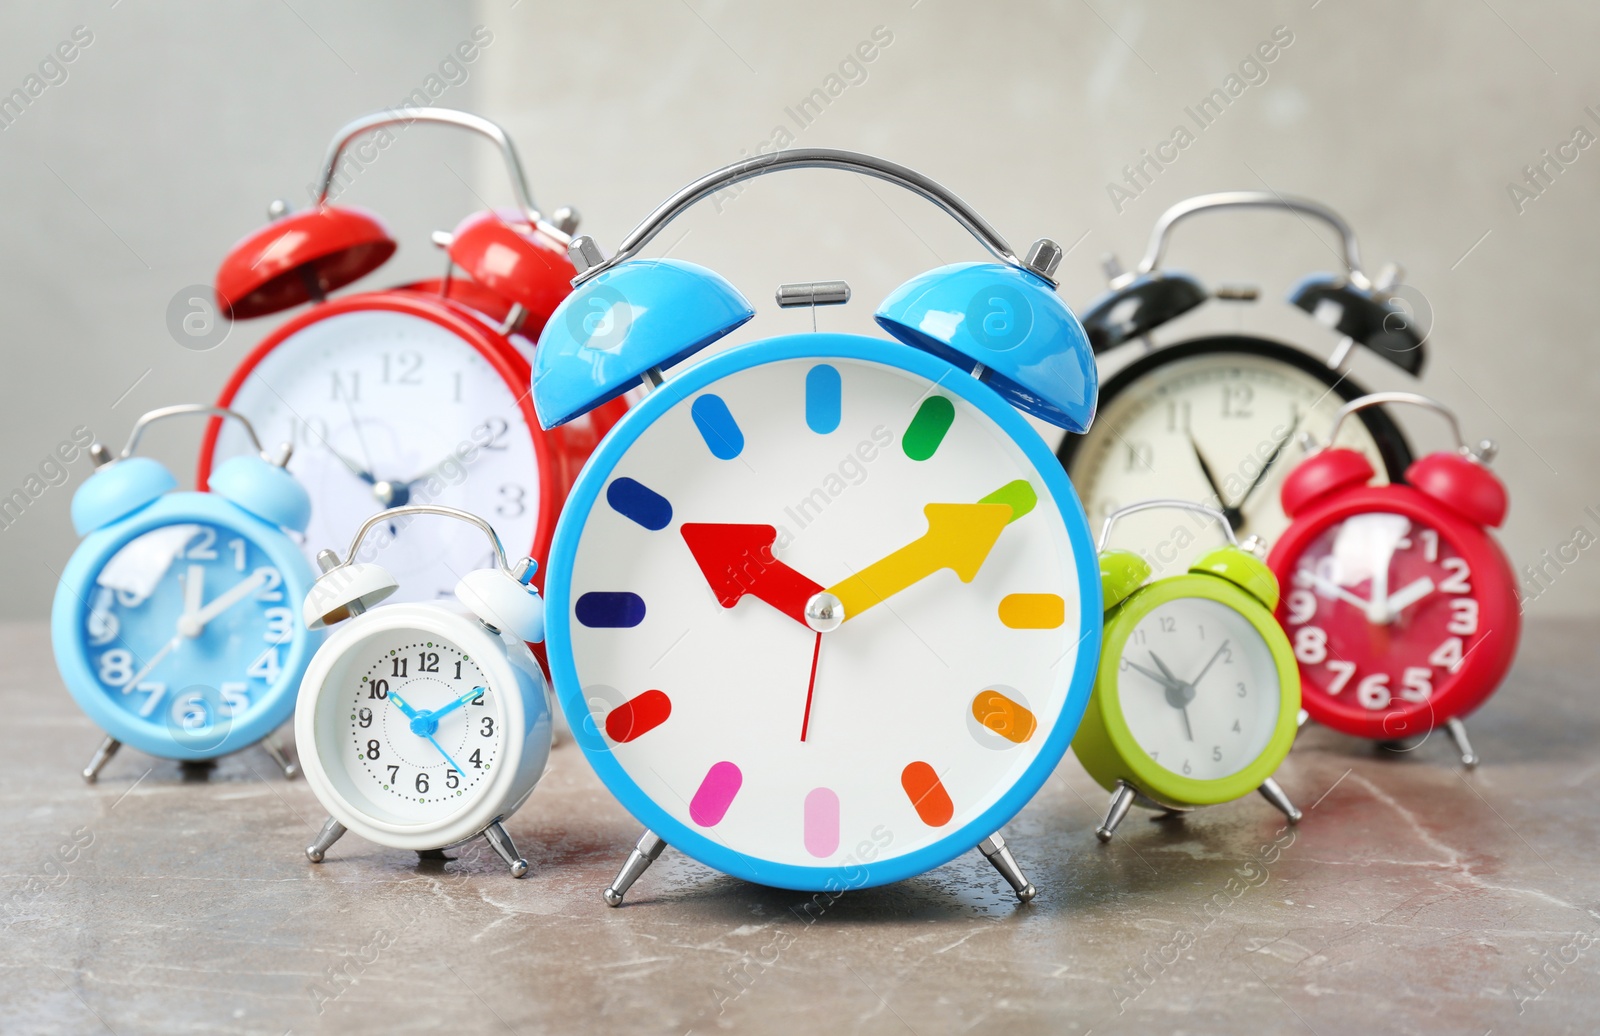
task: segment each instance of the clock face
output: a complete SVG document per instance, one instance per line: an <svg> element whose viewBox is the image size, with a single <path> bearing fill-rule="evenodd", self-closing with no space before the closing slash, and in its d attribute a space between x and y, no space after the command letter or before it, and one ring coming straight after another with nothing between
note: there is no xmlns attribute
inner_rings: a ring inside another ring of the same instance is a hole
<svg viewBox="0 0 1600 1036"><path fill-rule="evenodd" d="M228 405L248 416L268 450L285 441L295 446L288 468L310 492L314 504L305 542L308 556L331 544L342 550L361 523L376 511L406 504L434 503L461 508L488 518L508 545L533 544L541 503L541 480L531 433L515 392L479 351L453 330L420 316L386 309L345 311L305 325L272 348L249 373ZM393 600L431 600L450 594L461 574L493 563L480 534L456 524L423 517L430 549L384 549L410 517L369 538L362 560L379 562L396 575L401 587ZM216 461L253 449L236 422L223 422L214 454Z"/></svg>
<svg viewBox="0 0 1600 1036"><path fill-rule="evenodd" d="M1123 719L1137 744L1152 760L1170 772L1196 780L1217 780L1242 771L1265 752L1279 719L1281 690L1275 661L1267 644L1248 618L1219 601L1183 596L1155 606L1130 630L1119 661L1116 688Z"/></svg>
<svg viewBox="0 0 1600 1036"><path fill-rule="evenodd" d="M281 572L255 542L231 529L209 523L182 523L157 527L129 541L108 560L97 575L81 612L81 642L89 669L107 697L131 717L160 726L184 746L201 750L219 744L233 724L243 720L281 679L299 623L285 591Z"/></svg>
<svg viewBox="0 0 1600 1036"><path fill-rule="evenodd" d="M329 780L349 804L371 819L400 824L437 824L466 808L487 788L492 774L500 766L504 721L496 694L474 659L439 634L410 629L393 629L374 633L345 650L324 682L318 702L316 751Z"/></svg>
<svg viewBox="0 0 1600 1036"><path fill-rule="evenodd" d="M1398 513L1366 512L1329 525L1294 560L1279 614L1290 636L1303 678L1303 694L1377 714L1429 712L1432 700L1453 681L1464 660L1489 632L1482 622L1472 567L1460 548L1438 529Z"/></svg>
<svg viewBox="0 0 1600 1036"><path fill-rule="evenodd" d="M807 887L811 878L783 877L763 861L805 869L888 861L927 849L992 808L1025 774L1045 780L1081 715L1098 641L1082 624L1079 558L1094 559L1075 499L1054 500L1037 464L1056 467L1046 451L1025 452L1011 433L968 399L908 370L861 358L794 355L830 344L876 353L876 341L816 334L743 347L782 357L761 364L724 353L720 378L694 370L696 387L648 400L593 461L588 509L568 507L552 562L551 603L570 619L570 641L553 636L550 649L558 683L575 678L579 694L561 690L569 717L614 791L629 805L642 795L680 827L671 844L753 880ZM814 597L842 608L812 628L804 611ZM571 545L570 571L557 574Z"/></svg>
<svg viewBox="0 0 1600 1036"><path fill-rule="evenodd" d="M1235 510L1235 532L1241 537L1255 532L1271 543L1289 523L1278 502L1282 479L1304 455L1297 439L1304 430L1323 436L1346 399L1319 376L1272 357L1245 352L1215 351L1183 355L1150 368L1120 390L1103 395L1096 422L1071 453L1068 468L1092 522L1099 523L1120 507L1143 500L1164 497L1218 503L1223 511ZM1118 523L1121 542L1167 546L1145 552L1157 577L1183 571L1197 536L1216 537L1198 518L1155 512L1130 516ZM1344 421L1338 443L1365 454L1381 474L1385 460L1370 428L1359 420Z"/></svg>

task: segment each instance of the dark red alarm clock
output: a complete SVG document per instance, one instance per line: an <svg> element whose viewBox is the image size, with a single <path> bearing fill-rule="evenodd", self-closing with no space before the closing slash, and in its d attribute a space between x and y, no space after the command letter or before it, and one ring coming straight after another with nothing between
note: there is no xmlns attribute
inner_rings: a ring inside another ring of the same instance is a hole
<svg viewBox="0 0 1600 1036"><path fill-rule="evenodd" d="M293 444L290 469L313 496L307 551L344 540L371 512L419 504L449 505L483 515L509 544L543 560L562 503L586 458L627 404L615 399L583 421L545 432L538 425L529 390L533 342L577 274L565 251L578 218L569 208L543 218L532 201L516 151L501 127L476 115L447 109L421 108L379 112L341 128L327 153L313 206L291 214L275 203L275 221L235 245L219 268L216 285L219 307L231 319L258 317L310 302L310 308L276 328L247 356L223 389L219 405L245 413L268 441ZM516 209L474 213L448 234L433 235L449 256L443 278L387 290L326 297L380 266L397 248L384 225L368 212L328 202L330 190L342 174L341 156L368 133L384 148L398 127L438 123L478 132L498 145L510 176ZM382 553L405 522L397 519L374 540L378 558L399 577L405 599L450 597L460 573L486 566L482 540L440 524L432 550ZM246 440L214 421L201 450L199 484L224 460L249 449Z"/></svg>
<svg viewBox="0 0 1600 1036"><path fill-rule="evenodd" d="M1320 448L1286 477L1280 500L1292 523L1271 552L1269 563L1285 591L1276 613L1290 636L1301 671L1303 706L1310 718L1347 734L1380 741L1409 741L1446 726L1467 767L1478 764L1462 723L1501 683L1512 661L1520 635L1520 614L1512 565L1490 531L1501 524L1507 512L1507 490L1487 466L1496 449L1487 439L1474 448L1464 444L1455 414L1437 402L1410 392L1383 392L1353 400L1340 409L1329 436L1330 443L1347 417L1363 408L1392 403L1419 405L1443 414L1456 434L1457 450L1427 455L1406 468L1403 484L1371 485L1375 472L1367 458L1346 448Z"/></svg>

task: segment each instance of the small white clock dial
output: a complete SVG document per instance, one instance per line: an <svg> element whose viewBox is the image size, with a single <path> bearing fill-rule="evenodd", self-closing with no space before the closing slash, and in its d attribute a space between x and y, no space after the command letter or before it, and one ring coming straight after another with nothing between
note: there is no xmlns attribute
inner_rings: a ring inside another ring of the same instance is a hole
<svg viewBox="0 0 1600 1036"><path fill-rule="evenodd" d="M1198 780L1215 780L1237 773L1261 757L1279 719L1280 687L1276 666L1269 647L1249 620L1233 608L1206 598L1184 597L1158 604L1129 632L1119 664L1116 686L1123 718L1136 742L1155 762L1171 772Z"/></svg>
<svg viewBox="0 0 1600 1036"><path fill-rule="evenodd" d="M372 512L409 503L446 504L486 516L508 545L532 544L541 505L541 483L531 433L512 388L473 346L447 327L408 313L377 309L338 314L305 326L274 347L243 381L229 406L247 415L268 447L286 441L295 446L289 469L310 491L314 504L305 542L309 555L326 545L343 543ZM425 551L368 546L369 556L394 572L401 583L395 601L432 600L449 595L462 573L491 563L480 535L452 523L429 522L426 533L438 548ZM226 422L214 453L218 461L252 449L237 423Z"/></svg>

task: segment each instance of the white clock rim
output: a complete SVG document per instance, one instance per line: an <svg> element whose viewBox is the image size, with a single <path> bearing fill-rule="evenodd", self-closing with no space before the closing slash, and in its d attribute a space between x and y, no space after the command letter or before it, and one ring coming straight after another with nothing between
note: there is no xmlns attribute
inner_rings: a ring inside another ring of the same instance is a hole
<svg viewBox="0 0 1600 1036"><path fill-rule="evenodd" d="M210 492L184 490L168 493L138 511L83 537L60 577L52 607L52 644L61 679L79 706L100 729L113 738L151 756L179 761L204 761L219 758L260 742L291 719L302 677L323 637L322 631L310 631L294 621L287 660L280 662L280 676L258 700L243 723L233 723L219 745L208 749L185 748L173 740L164 723L138 717L112 704L90 667L77 620L80 609L87 603L83 593L115 554L133 540L158 528L189 523L214 525L235 531L272 559L282 577L285 603L305 599L315 578L300 546L281 530Z"/></svg>
<svg viewBox="0 0 1600 1036"><path fill-rule="evenodd" d="M499 637L469 618L428 603L402 603L379 606L336 627L307 668L295 714L295 734L304 773L313 793L334 820L372 842L396 849L423 850L447 847L476 837L493 821L510 812L521 767L512 763L521 759L526 739L524 710L516 674ZM316 732L318 711L325 695L339 693L327 680L342 656L374 635L402 630L434 634L455 644L474 660L489 682L503 735L499 749L500 766L463 810L437 821L412 824L396 824L366 815L340 792L328 774Z"/></svg>
<svg viewBox="0 0 1600 1036"><path fill-rule="evenodd" d="M1081 502L1052 450L1028 421L996 392L943 359L903 344L857 334L814 332L771 337L731 347L674 373L620 419L594 451L568 496L554 535L546 577L546 643L552 683L568 725L601 782L634 818L679 851L720 872L766 886L808 891L870 887L907 879L943 865L1002 829L1032 800L1061 762L1087 709L1098 668L1103 611L1096 550ZM960 398L1008 433L1037 473L1064 525L1077 563L1080 616L1075 669L1054 728L1022 776L984 811L932 843L897 857L856 865L795 865L762 860L758 866L749 855L725 848L656 805L612 757L608 746L590 744L598 737L578 679L570 647L571 575L582 531L611 473L647 427L691 395L728 376L769 363L803 359L864 361L914 375Z"/></svg>

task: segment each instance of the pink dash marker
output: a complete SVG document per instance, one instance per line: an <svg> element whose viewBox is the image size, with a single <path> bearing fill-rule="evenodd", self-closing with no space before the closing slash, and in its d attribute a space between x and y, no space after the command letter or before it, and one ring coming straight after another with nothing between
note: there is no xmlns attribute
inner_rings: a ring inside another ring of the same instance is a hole
<svg viewBox="0 0 1600 1036"><path fill-rule="evenodd" d="M702 827L713 827L722 820L742 785L742 773L734 763L722 760L711 767L690 802L690 816L694 823Z"/></svg>
<svg viewBox="0 0 1600 1036"><path fill-rule="evenodd" d="M840 839L840 802L836 793L829 788L818 787L807 794L804 806L804 843L808 852L815 857L824 858L832 856L838 850Z"/></svg>

